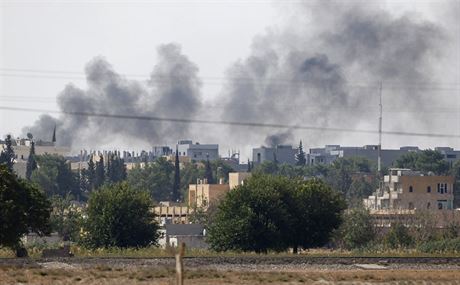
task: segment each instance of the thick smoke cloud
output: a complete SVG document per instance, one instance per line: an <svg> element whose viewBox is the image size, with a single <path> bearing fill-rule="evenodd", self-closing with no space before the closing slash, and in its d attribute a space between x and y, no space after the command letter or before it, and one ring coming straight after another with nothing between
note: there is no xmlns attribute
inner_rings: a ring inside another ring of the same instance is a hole
<svg viewBox="0 0 460 285"><path fill-rule="evenodd" d="M280 124L326 128L337 128L377 130L379 93L379 83L383 82L384 130L452 134L452 124L458 125L458 114L436 113L436 109L450 104L458 93L459 64L458 1L451 1L446 16L427 21L413 15L397 15L379 8L376 1L334 1L320 0L294 4L295 12L291 13L286 28L273 28L255 38L249 55L233 63L226 72L226 80L220 95L215 97L214 108L203 105L200 94L201 86L197 67L183 54L177 45L163 45L158 50L158 61L147 83L127 79L116 73L108 62L102 58L96 58L87 65L86 72L88 88L84 90L72 85L67 86L58 97L59 107L64 111L79 111L101 113L180 118ZM327 144L377 144L377 135L316 131L306 131L243 127L208 126L134 120L122 120L77 116L61 116L57 119L44 114L31 128L25 128L24 133L32 132L34 137L49 140L56 124L59 144L81 146L83 142L92 141L92 145L104 144L116 137L124 138L125 142L135 138L152 145L162 142L170 143L183 138L220 143L221 149L252 146L297 143L301 138L307 148ZM423 144L428 141L433 145L450 145L450 141L419 139L384 136L384 141L394 146ZM436 82L452 81L456 79L457 93L441 90Z"/></svg>
<svg viewBox="0 0 460 285"><path fill-rule="evenodd" d="M298 11L286 30L270 31L254 40L250 56L235 63L228 71L228 83L223 92L226 99L226 108L222 115L225 119L332 128L355 128L377 130L378 114L379 82L383 82L383 89L385 110L384 129L391 130L429 132L443 132L434 128L440 124L421 110L438 102L432 91L418 87L429 86L436 80L433 70L439 58L444 56L444 45L448 39L440 26L408 16L395 16L367 2L360 3L331 1L308 1L308 5ZM346 134L314 131L308 132L294 132L297 141L300 137L310 146L347 141L356 134ZM240 128L231 128L239 143L250 140L257 144L266 136L280 130L251 129L251 134ZM374 140L369 140L364 143L377 143L377 135ZM363 140L357 139L352 143L363 144Z"/></svg>
<svg viewBox="0 0 460 285"><path fill-rule="evenodd" d="M80 112L100 114L115 114L143 116L192 118L199 109L201 104L200 91L201 83L198 77L198 67L181 53L180 46L173 44L169 44L158 47L158 63L154 68L148 84L133 80L129 80L115 72L112 67L104 58L98 57L87 64L85 72L88 88L84 90L72 85L67 85L58 97L58 106L64 112ZM118 119L111 118L64 115L56 119L44 114L32 127L25 128L23 132L31 132L36 139L50 140L54 126L57 125L57 144L62 145L86 145L90 144L94 146L107 143L117 137L128 138L136 138L150 144L168 139L175 140L187 136L188 128L187 124L171 126L167 123L156 121Z"/></svg>
<svg viewBox="0 0 460 285"><path fill-rule="evenodd" d="M293 136L291 131L289 129L288 131L276 133L274 134L268 135L265 140L265 145L270 147L274 147L288 143L292 143Z"/></svg>

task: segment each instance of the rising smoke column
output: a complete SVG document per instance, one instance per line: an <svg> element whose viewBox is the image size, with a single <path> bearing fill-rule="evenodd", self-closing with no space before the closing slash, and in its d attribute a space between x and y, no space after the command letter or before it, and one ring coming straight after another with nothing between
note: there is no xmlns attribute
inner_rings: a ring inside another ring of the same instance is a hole
<svg viewBox="0 0 460 285"><path fill-rule="evenodd" d="M433 67L444 52L443 46L447 40L443 29L438 25L406 15L395 16L377 7L368 1L360 3L349 1L308 1L291 20L287 28L281 31L274 29L254 39L250 56L237 62L229 69L227 85L223 92L227 105L222 115L225 119L331 128L355 128L377 130L379 82L383 82L386 106L385 110L403 109L401 113L386 117L383 128L407 131L433 131L435 121L420 110L435 103L436 99L430 91L416 88L420 83L428 85L434 81ZM304 139L309 146L346 140L351 141L355 134L295 131L295 137ZM244 128L231 128L236 138L242 138L246 141L251 140L253 144L260 144L264 136L281 131L261 128L251 128L252 134L248 137ZM363 144L362 140L357 139L353 143ZM372 140L368 143L378 143Z"/></svg>
<svg viewBox="0 0 460 285"><path fill-rule="evenodd" d="M155 66L147 85L143 82L128 79L114 71L113 67L103 57L97 57L87 64L85 71L88 88L84 90L70 84L58 95L58 107L65 112L80 112L100 114L146 116L177 118L193 118L201 105L200 91L201 83L198 77L198 67L181 53L181 47L172 43L158 47L158 62ZM63 114L56 119L48 115L44 115L31 127L24 128L23 132L31 132L36 139L50 140L50 136L55 124L57 128L57 144L69 146L73 144L84 145L90 144L95 146L109 142L117 137L131 141L135 139L151 144L159 140L163 142L169 139L173 141L188 135L188 124L172 125L159 121L118 119L99 117L77 116Z"/></svg>

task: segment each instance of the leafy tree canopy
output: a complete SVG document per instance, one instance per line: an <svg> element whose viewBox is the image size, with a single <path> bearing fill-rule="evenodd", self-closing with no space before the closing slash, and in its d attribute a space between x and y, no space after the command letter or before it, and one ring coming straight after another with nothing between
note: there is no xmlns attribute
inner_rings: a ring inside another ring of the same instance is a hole
<svg viewBox="0 0 460 285"><path fill-rule="evenodd" d="M33 171L31 177L31 181L37 184L44 190L48 197L56 195L63 197L65 197L70 194L75 198L79 199L80 195L80 191L77 174L72 172L70 168L70 165L63 156L52 154L37 155L36 157L38 168Z"/></svg>
<svg viewBox="0 0 460 285"><path fill-rule="evenodd" d="M112 185L105 185L97 191L92 193L88 202L87 213L88 217L85 223L85 230L86 234L83 243L90 248L107 247L141 247L151 245L156 245L159 236L158 231L158 226L154 219L154 214L151 210L153 203L147 192L139 192L131 188L128 183L123 182Z"/></svg>
<svg viewBox="0 0 460 285"><path fill-rule="evenodd" d="M361 208L354 208L345 214L344 223L342 224L340 233L341 233L345 247L349 249L363 248L375 239L376 234L373 226L373 222L369 213L367 209Z"/></svg>
<svg viewBox="0 0 460 285"><path fill-rule="evenodd" d="M247 179L245 184L241 185L230 191L220 204L214 220L209 229L209 241L212 248L219 251L232 250L254 251L260 253L269 250L283 250L289 247L296 249L300 247L305 248L324 245L329 239L331 232L341 224L341 213L345 207L345 203L342 198L325 184L318 180L303 181L280 176L264 175L259 174Z"/></svg>
<svg viewBox="0 0 460 285"><path fill-rule="evenodd" d="M173 186L174 172L174 165L164 158L159 158L152 163L147 163L144 168L138 167L134 168L128 173L127 180L128 184L136 191L145 191L150 194L151 198L157 202L171 200L171 190Z"/></svg>
<svg viewBox="0 0 460 285"><path fill-rule="evenodd" d="M395 162L395 166L399 168L408 168L414 170L425 172L432 172L438 175L444 175L448 174L449 168L448 162L444 160L443 154L435 150L428 149L418 152L410 152L403 155Z"/></svg>
<svg viewBox="0 0 460 285"><path fill-rule="evenodd" d="M13 171L13 167L15 156L14 150L12 146L12 142L11 135L7 135L5 139L5 149L0 152L0 164L5 164L10 171Z"/></svg>
<svg viewBox="0 0 460 285"><path fill-rule="evenodd" d="M13 249L18 249L21 245L20 238L24 235L30 232L34 232L40 235L45 235L50 233L50 226L49 222L51 207L49 202L44 194L37 188L23 180L17 178L5 165L0 165L0 246L9 247Z"/></svg>

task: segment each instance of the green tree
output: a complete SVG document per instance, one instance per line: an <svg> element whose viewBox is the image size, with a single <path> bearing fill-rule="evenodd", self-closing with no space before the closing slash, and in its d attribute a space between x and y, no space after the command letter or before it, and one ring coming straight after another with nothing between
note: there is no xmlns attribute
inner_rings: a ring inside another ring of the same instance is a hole
<svg viewBox="0 0 460 285"><path fill-rule="evenodd" d="M360 206L362 203L362 199L367 197L373 193L377 186L367 181L362 177L352 181L352 182L349 189L346 194L346 198L350 206Z"/></svg>
<svg viewBox="0 0 460 285"><path fill-rule="evenodd" d="M11 172L12 170L13 172L13 168L15 156L14 150L12 146L12 142L11 135L7 135L5 139L5 149L0 152L0 164L5 164Z"/></svg>
<svg viewBox="0 0 460 285"><path fill-rule="evenodd" d="M115 151L114 153L110 152L108 156L107 163L107 169L106 174L107 182L111 183L115 183L120 182L126 179L127 175L126 167L124 163L124 160L120 157L119 153Z"/></svg>
<svg viewBox="0 0 460 285"><path fill-rule="evenodd" d="M278 163L274 163L276 162L266 160L266 161L263 162L257 165L252 171L253 173L260 174L267 174L276 175L278 172Z"/></svg>
<svg viewBox="0 0 460 285"><path fill-rule="evenodd" d="M95 174L95 189L97 189L103 185L105 180L104 158L102 155L101 155L100 154L99 159L96 163Z"/></svg>
<svg viewBox="0 0 460 285"><path fill-rule="evenodd" d="M453 188L454 200L454 206L455 208L459 208L460 206L460 160L457 160L454 164L449 174L455 177L454 190Z"/></svg>
<svg viewBox="0 0 460 285"><path fill-rule="evenodd" d="M174 172L174 168L173 164L162 157L160 157L152 163L147 163L144 168L136 167L128 173L127 182L135 191L144 191L148 192L153 200L157 202L162 201L167 201L172 199L171 194L171 189L173 186Z"/></svg>
<svg viewBox="0 0 460 285"><path fill-rule="evenodd" d="M300 141L298 149L298 153L296 155L296 165L301 166L307 165L306 164L306 157L305 153L303 149L302 141Z"/></svg>
<svg viewBox="0 0 460 285"><path fill-rule="evenodd" d="M213 171L211 165L209 161L209 159L206 160L205 169L205 177L210 185L216 183L214 182Z"/></svg>
<svg viewBox="0 0 460 285"><path fill-rule="evenodd" d="M419 171L426 172L432 172L438 175L444 175L448 173L449 169L449 163L444 160L443 154L435 150L428 149L420 152L410 152L403 155L395 162L396 167L402 168L406 168Z"/></svg>
<svg viewBox="0 0 460 285"><path fill-rule="evenodd" d="M228 177L230 172L234 172L234 169L228 164L224 161L220 160L215 160L210 163L211 165L211 169L213 173L216 173L216 178L215 176L214 183L215 183L219 181L219 179L223 179L224 182L228 182Z"/></svg>
<svg viewBox="0 0 460 285"><path fill-rule="evenodd" d="M376 234L373 226L373 222L368 210L361 208L355 208L350 210L344 216L344 222L341 227L341 233L343 237L343 241L346 248L350 249L363 248L375 239Z"/></svg>
<svg viewBox="0 0 460 285"><path fill-rule="evenodd" d="M123 182L112 185L105 185L97 191L92 193L88 202L87 215L88 217L85 223L85 229L86 235L84 239L84 244L90 248L107 247L142 247L152 245L156 245L159 235L158 230L158 226L154 219L154 214L151 210L153 203L147 192L138 192L129 187L128 183Z"/></svg>
<svg viewBox="0 0 460 285"><path fill-rule="evenodd" d="M37 188L23 180L18 178L4 165L0 165L0 246L5 246L17 251L19 253L22 246L20 238L24 235L30 232L34 232L42 236L50 233L50 226L49 221L51 208L49 202L44 194Z"/></svg>
<svg viewBox="0 0 460 285"><path fill-rule="evenodd" d="M92 191L95 189L96 175L96 168L95 164L93 160L93 156L92 155L90 159L88 162L88 167L86 173L85 173L86 175L89 187L89 190Z"/></svg>
<svg viewBox="0 0 460 285"><path fill-rule="evenodd" d="M267 250L282 250L293 246L295 253L299 247L306 248L324 245L329 239L332 231L340 225L342 212L345 207L345 203L341 197L324 183L318 180L305 181L298 179L291 179L282 176L262 175L258 174L247 179L244 185L241 185L230 191L220 204L217 212L214 216L214 221L209 228L209 241L212 248L219 251L232 250L254 251L260 253L267 252Z"/></svg>
<svg viewBox="0 0 460 285"><path fill-rule="evenodd" d="M329 186L319 179L312 179L307 181L298 181L294 184L290 194L284 198L285 202L290 210L291 220L292 224L290 230L286 232L291 245L296 253L298 248L308 248L324 246L330 240L332 232L339 227L342 221L342 212L346 209L346 204L340 194L332 190Z"/></svg>
<svg viewBox="0 0 460 285"><path fill-rule="evenodd" d="M31 179L32 172L36 169L37 169L37 163L35 155L35 144L32 140L31 143L31 145L29 155L27 162L26 169L26 179L29 180Z"/></svg>
<svg viewBox="0 0 460 285"><path fill-rule="evenodd" d="M178 149L176 145L176 150L174 166L174 179L171 195L173 201L180 201L180 179L180 167Z"/></svg>
<svg viewBox="0 0 460 285"><path fill-rule="evenodd" d="M79 241L80 233L83 223L82 209L72 204L72 200L70 195L65 196L67 197L53 196L51 199L52 209L50 220L52 229L58 233L64 240L68 240L76 242Z"/></svg>
<svg viewBox="0 0 460 285"><path fill-rule="evenodd" d="M194 163L184 163L184 166L180 173L181 173L180 181L181 183L181 193L186 194L189 188L189 184L193 184L197 183L197 180L202 178L205 177L205 173L204 168L200 167L197 166L200 164Z"/></svg>
<svg viewBox="0 0 460 285"><path fill-rule="evenodd" d="M286 204L281 199L281 188L288 186L286 178L280 177L260 175L256 175L246 180L246 183L237 187L228 193L225 199L220 204L215 219L214 223L210 225L208 239L212 249L219 251L233 250L254 251L258 253L265 253L270 249L281 250L287 247L287 242L283 238L283 232L288 230L289 216L289 211Z"/></svg>
<svg viewBox="0 0 460 285"><path fill-rule="evenodd" d="M77 174L72 172L69 164L64 157L54 154L36 155L38 168L32 172L31 181L37 184L44 190L48 197L56 195L63 197L69 194L78 199L80 196L80 191Z"/></svg>

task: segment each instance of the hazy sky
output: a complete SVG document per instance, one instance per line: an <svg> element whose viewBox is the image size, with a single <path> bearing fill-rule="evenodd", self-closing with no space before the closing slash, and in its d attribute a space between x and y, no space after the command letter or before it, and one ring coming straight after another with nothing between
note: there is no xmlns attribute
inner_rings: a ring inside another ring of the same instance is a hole
<svg viewBox="0 0 460 285"><path fill-rule="evenodd" d="M159 1L152 0L136 1L113 0L101 1L79 1L75 0L59 1L44 0L0 1L0 106L6 106L57 110L56 97L69 82L82 89L86 88L84 69L87 63L97 56L102 56L111 64L117 73L126 74L128 78L147 81L157 61L157 47L163 44L175 43L181 46L182 53L199 68L198 75L202 81L202 97L205 102L212 102L221 94L226 82L227 71L236 61L246 59L254 48L254 39L261 35L299 28L295 26L299 6L315 5L315 1L281 1L277 2L252 0L244 1ZM448 13L448 1L418 1L399 0L395 1L362 1L363 5L375 6L388 12L395 17L406 15L452 28L460 25L459 19L444 17ZM0 135L11 133L18 136L24 126L32 125L40 114L14 111L0 110ZM460 108L458 87L460 65L459 60L458 36L452 50L457 52L456 62L434 68L449 75L442 76L447 82L456 84L449 94L449 100L459 113ZM383 141L390 147L406 144L420 144L423 148L447 144L441 139L422 139L406 141L390 137ZM460 134L460 114L455 114L443 121L451 126L452 134ZM358 144L368 144L377 143L375 134L359 138ZM353 140L339 139L335 141L315 141L310 144L325 143L353 144ZM227 133L208 143L218 142L225 145ZM377 115L373 114L369 123L357 125L376 126ZM460 139L448 140L449 145L460 148ZM263 144L263 140L247 142L250 146ZM235 148L244 148L245 144L238 140ZM312 30L316 29L315 23L310 23ZM335 1L343 5L348 1ZM330 17L334 18L334 11L330 11ZM295 136L293 140L298 141L299 137ZM449 1L458 5L458 1ZM212 135L205 138L212 139ZM158 143L172 143L164 141Z"/></svg>

